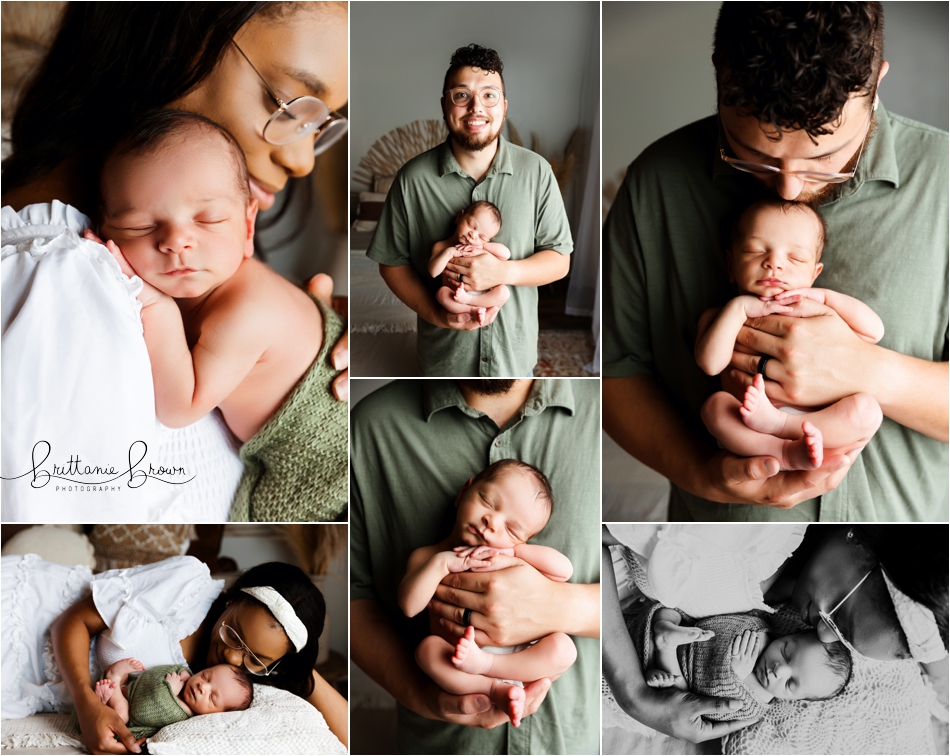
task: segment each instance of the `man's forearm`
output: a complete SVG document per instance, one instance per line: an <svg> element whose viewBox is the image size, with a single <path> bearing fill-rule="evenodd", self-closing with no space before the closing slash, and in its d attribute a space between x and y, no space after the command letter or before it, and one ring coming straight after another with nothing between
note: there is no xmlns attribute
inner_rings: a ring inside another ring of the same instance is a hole
<svg viewBox="0 0 950 756"><path fill-rule="evenodd" d="M380 264L379 268L382 278L394 294L405 304L430 324L441 325L437 312L442 309L421 280L412 265L392 266Z"/></svg>
<svg viewBox="0 0 950 756"><path fill-rule="evenodd" d="M561 254L554 250L547 249L539 251L523 259L517 260L508 260L506 264L506 279L503 283L516 286L542 286L564 278L568 274L570 267L570 255Z"/></svg>
<svg viewBox="0 0 950 756"><path fill-rule="evenodd" d="M948 390L950 386L950 369L947 362L932 362L912 357L876 346L880 354L874 370L862 371L870 385L865 389L877 399L885 416L898 423L944 443L948 443Z"/></svg>

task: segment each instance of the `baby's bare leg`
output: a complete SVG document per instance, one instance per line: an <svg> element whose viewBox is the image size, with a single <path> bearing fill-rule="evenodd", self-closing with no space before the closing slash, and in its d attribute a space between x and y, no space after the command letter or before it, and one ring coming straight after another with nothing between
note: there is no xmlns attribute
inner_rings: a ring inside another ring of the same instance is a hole
<svg viewBox="0 0 950 756"><path fill-rule="evenodd" d="M487 694L494 704L506 712L514 725L519 726L524 711L525 695L523 688L509 681L461 671L451 661L456 648L438 636L428 636L417 647L415 655L418 664L442 689L455 695L467 695L475 693Z"/></svg>
<svg viewBox="0 0 950 756"><path fill-rule="evenodd" d="M100 701L110 706L126 724L129 720L129 705L121 687L126 684L130 673L144 671L146 667L139 661L130 657L114 663L106 669L103 680L97 682L95 692Z"/></svg>
<svg viewBox="0 0 950 756"><path fill-rule="evenodd" d="M456 291L446 286L442 286L437 292L436 297L438 302L447 310L455 314L461 314L468 313L477 316L480 312L484 312L484 307L478 305L466 304L456 300L455 295Z"/></svg>
<svg viewBox="0 0 950 756"><path fill-rule="evenodd" d="M514 679L524 681L532 681L543 678L554 679L562 674L573 664L576 658L576 649L569 636L563 633L555 633L545 637L524 650L510 654L491 654L479 648L474 641L474 627L468 626L464 635L458 642L451 662L459 669L472 674L480 674L495 678Z"/></svg>
<svg viewBox="0 0 950 756"><path fill-rule="evenodd" d="M821 432L812 424L801 419L808 416L789 415L801 424L797 440L789 440L754 430L746 425L739 411L740 403L727 392L718 392L709 398L703 406L701 414L706 426L728 451L746 457L765 455L775 457L783 470L803 470L816 469L821 466L824 445Z"/></svg>
<svg viewBox="0 0 950 756"><path fill-rule="evenodd" d="M654 638L654 646L653 667L645 672L645 682L652 687L675 687L687 691L687 687L676 653L677 647L699 641L707 640L715 635L710 631L681 625L682 617L675 609L661 608L654 613L652 629Z"/></svg>
<svg viewBox="0 0 950 756"><path fill-rule="evenodd" d="M461 287L454 292L454 297L457 302L470 304L485 308L504 305L510 297L510 290L506 285L502 284L479 294L473 294L462 289Z"/></svg>
<svg viewBox="0 0 950 756"><path fill-rule="evenodd" d="M752 386L748 387L740 410L744 423L754 430L790 440L796 440L802 437L801 423L808 421L821 432L824 448L837 449L866 444L880 427L883 417L880 406L872 395L861 393L846 397L821 410L799 414L792 414L779 410L772 405L765 393L763 377L756 375Z"/></svg>

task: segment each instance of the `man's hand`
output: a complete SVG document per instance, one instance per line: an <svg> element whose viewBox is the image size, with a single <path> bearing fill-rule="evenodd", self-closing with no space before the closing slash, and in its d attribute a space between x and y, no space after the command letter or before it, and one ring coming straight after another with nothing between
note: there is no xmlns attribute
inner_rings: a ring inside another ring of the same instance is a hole
<svg viewBox="0 0 950 756"><path fill-rule="evenodd" d="M803 501L820 496L835 488L847 473L858 452L854 451L850 455L832 453L833 450L826 450L829 454L824 460L822 466L815 470L780 472L778 461L772 457L757 457L743 458L722 450L709 459L705 468L707 487L697 493L705 498L724 503L756 504L788 509Z"/></svg>
<svg viewBox="0 0 950 756"><path fill-rule="evenodd" d="M485 291L499 285L509 283L506 277L508 262L500 259L489 253L483 251L479 254L454 258L445 266L450 279L459 280L458 276L462 275L460 281L465 285L467 291Z"/></svg>
<svg viewBox="0 0 950 756"><path fill-rule="evenodd" d="M758 367L760 355L772 356L766 367L766 395L774 402L784 405L816 407L829 405L843 398L866 390L864 380L875 364L876 348L860 338L834 310L807 298L796 304L795 317L772 316L752 319L739 331L738 343L752 350L757 354L734 352L730 365L738 371L733 376L745 386L750 385Z"/></svg>
<svg viewBox="0 0 950 756"><path fill-rule="evenodd" d="M731 651L731 667L739 680L743 680L751 674L765 640L762 634L747 629L733 639Z"/></svg>
<svg viewBox="0 0 950 756"><path fill-rule="evenodd" d="M479 324L478 315L468 313L454 314L437 305L438 309L438 321L434 324L441 327L456 330L475 330L481 327L492 323L500 310L499 306L486 308L484 315L483 322Z"/></svg>
<svg viewBox="0 0 950 756"><path fill-rule="evenodd" d="M509 716L500 709L492 705L490 699L485 694L473 694L458 696L448 693L429 680L423 701L426 708L418 713L428 718L473 727L491 729L510 722ZM526 697L524 713L522 719L535 713L541 705L550 689L551 683L549 679L545 678L526 684L524 689Z"/></svg>
<svg viewBox="0 0 950 756"><path fill-rule="evenodd" d="M742 705L740 701L707 697L690 693L674 688L646 688L637 697L635 719L664 733L694 743L719 738L753 724L756 720L750 719L721 722L710 722L703 718L708 715L738 711ZM623 705L618 698L618 704Z"/></svg>
<svg viewBox="0 0 950 756"><path fill-rule="evenodd" d="M453 644L464 634L463 616L466 609L471 609L471 623L476 629L476 642L479 646L486 645L508 646L526 643L561 629L563 606L560 592L570 585L549 580L537 570L516 557L500 555L493 557L492 572L469 572L450 575L439 586L429 606L430 613L438 617L443 637Z"/></svg>

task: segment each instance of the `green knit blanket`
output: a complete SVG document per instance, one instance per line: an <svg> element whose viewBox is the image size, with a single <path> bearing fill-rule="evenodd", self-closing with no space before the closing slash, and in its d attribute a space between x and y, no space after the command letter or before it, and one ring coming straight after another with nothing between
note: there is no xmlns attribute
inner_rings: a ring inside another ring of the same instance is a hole
<svg viewBox="0 0 950 756"><path fill-rule="evenodd" d="M130 675L126 695L129 702L129 717L128 727L134 738L150 737L164 726L189 719L191 715L182 708L165 677L170 672L180 672L188 668L178 665L160 665L150 668L141 673Z"/></svg>
<svg viewBox="0 0 950 756"><path fill-rule="evenodd" d="M331 309L315 299L324 319L324 337L320 352L307 372L275 414L239 451L246 468L230 511L230 521L289 522L333 521L346 507L348 478L347 469L348 403L335 400L332 394L332 382L337 374L330 361L331 351L344 332L343 322Z"/></svg>

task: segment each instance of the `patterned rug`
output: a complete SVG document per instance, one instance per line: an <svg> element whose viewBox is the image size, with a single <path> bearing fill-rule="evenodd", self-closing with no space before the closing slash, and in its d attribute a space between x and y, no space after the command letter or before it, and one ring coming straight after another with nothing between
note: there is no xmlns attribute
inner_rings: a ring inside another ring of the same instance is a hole
<svg viewBox="0 0 950 756"><path fill-rule="evenodd" d="M568 376L573 377L587 377L594 375L583 368L592 361L594 354L594 337L589 331L566 330L541 330L539 334L539 360L533 371L536 377Z"/></svg>

